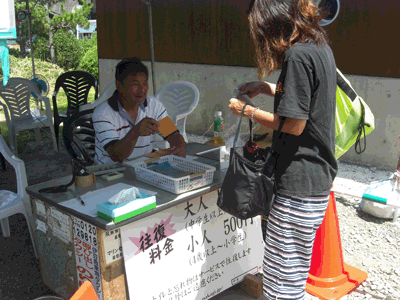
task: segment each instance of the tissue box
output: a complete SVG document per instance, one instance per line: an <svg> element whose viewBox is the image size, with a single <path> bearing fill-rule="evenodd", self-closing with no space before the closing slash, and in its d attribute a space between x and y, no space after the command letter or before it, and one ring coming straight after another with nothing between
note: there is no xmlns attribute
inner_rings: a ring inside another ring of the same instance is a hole
<svg viewBox="0 0 400 300"><path fill-rule="evenodd" d="M154 196L143 193L140 193L141 197L119 204L113 204L108 201L102 203L97 205L97 215L107 220L117 223L143 213L156 207L156 197Z"/></svg>

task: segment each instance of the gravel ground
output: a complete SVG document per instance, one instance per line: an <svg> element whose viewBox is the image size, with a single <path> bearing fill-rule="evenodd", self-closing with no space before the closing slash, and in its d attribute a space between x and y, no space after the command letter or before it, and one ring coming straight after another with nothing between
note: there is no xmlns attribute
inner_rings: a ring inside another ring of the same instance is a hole
<svg viewBox="0 0 400 300"><path fill-rule="evenodd" d="M368 279L354 291L342 298L347 300L358 299L400 299L400 220L394 223L389 219L380 219L367 214L358 209L360 199L344 196L337 194L336 199L343 253L345 263L368 273ZM54 295L43 283L40 272L39 261L35 258L26 223L22 215L16 215L10 218L11 237L5 238L0 234L0 300L10 300L33 299L45 295ZM33 143L25 145L23 152L18 155L26 164L29 185L65 176L70 174L70 160L65 151L56 152L52 149L49 141L45 140L41 147L36 147ZM361 189L371 182L387 178L391 175L391 171L363 167L340 162L338 176L334 183L354 189ZM8 163L6 171L0 170L0 189L7 189L15 191L15 178ZM206 140L189 134L189 141L203 142ZM310 299L319 299L311 296Z"/></svg>
<svg viewBox="0 0 400 300"><path fill-rule="evenodd" d="M337 208L343 252L344 262L352 266L367 272L368 276L367 280L354 291L342 299L394 299L400 299L400 222L393 223L392 220L377 218L361 211L359 208L360 199L344 196L337 194L336 199ZM344 163L340 163L338 175L334 184L342 185L357 190L362 190L371 182L388 178L393 173L390 171L384 171L373 168L368 168Z"/></svg>

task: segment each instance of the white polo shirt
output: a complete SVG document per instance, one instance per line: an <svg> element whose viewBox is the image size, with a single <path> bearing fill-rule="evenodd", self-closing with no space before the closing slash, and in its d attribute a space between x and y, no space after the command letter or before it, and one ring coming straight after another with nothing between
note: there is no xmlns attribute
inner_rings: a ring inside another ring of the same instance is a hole
<svg viewBox="0 0 400 300"><path fill-rule="evenodd" d="M132 127L140 122L143 118L147 117L152 118L158 121L168 116L167 111L163 104L157 99L151 96L147 96L145 102L140 104L137 117L134 124L132 123L131 119L118 100L118 92L116 91L110 99L113 103L117 103L117 111L112 108L109 104L109 100L104 102L97 107L95 109L92 116L96 139L95 144L96 148L96 152L94 160L94 164L102 164L112 162L112 161L106 150L103 147L112 141L122 139ZM140 136L138 139L134 149L128 159L130 159L152 153L155 134L147 136Z"/></svg>

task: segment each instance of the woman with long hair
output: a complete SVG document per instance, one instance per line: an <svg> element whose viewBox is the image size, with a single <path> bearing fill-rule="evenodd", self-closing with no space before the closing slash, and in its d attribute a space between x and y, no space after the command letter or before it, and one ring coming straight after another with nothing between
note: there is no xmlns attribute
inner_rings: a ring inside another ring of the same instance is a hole
<svg viewBox="0 0 400 300"><path fill-rule="evenodd" d="M243 84L239 89L242 94L246 94L251 98L263 94L274 97L274 112L268 112L249 105L245 107L244 116L274 130L278 128L281 118L285 117L281 135L274 133L275 149L279 153L275 172L277 192L267 224L263 224L265 246L263 262L263 293L266 299L282 299L301 300L305 298L305 287L310 267L312 251L316 232L323 220L328 203L330 191L338 168L334 155L335 143L336 68L334 57L325 32L319 24L323 16L310 0L252 0L248 10L248 16L251 36L255 45L259 81ZM229 108L233 114L239 116L245 103L240 96L230 100ZM279 67L281 71L277 84L261 81Z"/></svg>

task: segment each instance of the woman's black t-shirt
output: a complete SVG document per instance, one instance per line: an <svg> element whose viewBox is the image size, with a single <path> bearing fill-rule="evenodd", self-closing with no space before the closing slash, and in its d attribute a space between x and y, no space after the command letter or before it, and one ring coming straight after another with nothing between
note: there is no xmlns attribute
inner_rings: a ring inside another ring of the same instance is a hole
<svg viewBox="0 0 400 300"><path fill-rule="evenodd" d="M331 48L327 45L321 46L311 43L299 43L288 49L285 54L281 73L277 83L274 104L274 112L280 116L308 120L303 133L299 136L281 133L280 140L275 131L274 138L276 142L276 149L279 154L276 166L276 175L278 194L289 196L317 197L322 196L328 196L338 169L337 162L334 156L335 146L335 119L336 97L336 67L334 58Z"/></svg>

